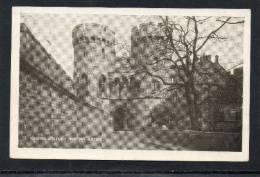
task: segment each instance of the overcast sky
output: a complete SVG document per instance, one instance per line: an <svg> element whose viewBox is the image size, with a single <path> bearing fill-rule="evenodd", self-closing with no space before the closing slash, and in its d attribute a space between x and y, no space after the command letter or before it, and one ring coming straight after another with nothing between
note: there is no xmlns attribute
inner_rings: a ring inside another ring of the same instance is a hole
<svg viewBox="0 0 260 177"><path fill-rule="evenodd" d="M72 42L72 30L76 25L84 23L99 23L107 26L116 33L116 40L120 42L124 41L130 45L131 28L142 23L146 23L150 21L156 21L157 17L145 16L130 16L108 15L104 15L64 14L21 14L21 22L25 23L36 37L46 49L66 71L68 75L72 77L73 73L73 64L74 56ZM219 33L219 34L228 38L227 40L221 42L215 41L210 41L200 53L204 53L213 55L219 55L220 59L219 60L220 64L227 69L231 68L237 64L242 63L243 49L243 23L238 25L226 25ZM211 19L208 23L201 27L201 32L206 34L209 30L214 28L220 24L214 23L215 19Z"/></svg>

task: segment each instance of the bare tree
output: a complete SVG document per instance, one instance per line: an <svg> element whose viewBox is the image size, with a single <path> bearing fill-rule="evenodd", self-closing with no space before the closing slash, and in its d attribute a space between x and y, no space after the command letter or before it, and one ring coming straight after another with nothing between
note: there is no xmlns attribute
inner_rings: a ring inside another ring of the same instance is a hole
<svg viewBox="0 0 260 177"><path fill-rule="evenodd" d="M168 91L179 89L184 89L184 97L186 101L191 122L191 126L193 130L200 130L199 120L201 112L199 106L202 101L199 94L196 84L215 84L213 83L208 83L207 75L213 74L211 73L203 73L198 68L199 54L209 41L216 40L226 40L227 38L218 34L225 25L231 25L243 23L243 20L229 17L213 18L215 24L218 25L213 29L209 29L208 32L201 30L201 26L212 21L211 17L199 17L191 16L183 17L181 22L167 16L165 17L161 16L159 25L161 36L158 36L152 39L148 42L144 40L144 43L152 43L154 47L150 47L151 51L147 50L139 51L143 57L139 58L137 63L134 67L138 67L137 73L148 75L159 80L167 87ZM195 81L198 76L203 79L203 83Z"/></svg>

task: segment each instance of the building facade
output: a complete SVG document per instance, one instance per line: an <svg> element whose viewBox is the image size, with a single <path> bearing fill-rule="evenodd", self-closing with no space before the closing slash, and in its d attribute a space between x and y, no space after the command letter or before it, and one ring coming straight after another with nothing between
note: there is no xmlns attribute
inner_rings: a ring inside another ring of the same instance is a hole
<svg viewBox="0 0 260 177"><path fill-rule="evenodd" d="M131 35L131 50L130 57L126 58L117 57L115 49L115 33L106 26L98 24L79 24L72 30L72 39L74 51L74 69L73 78L70 78L62 68L42 46L30 31L25 24L21 24L20 47L20 91L19 100L20 104L19 113L19 147L76 147L80 148L87 147L112 147L109 138L113 135L114 137L127 136L131 137L140 136L132 132L138 132L155 127L159 129L176 129L185 130L190 129L190 120L187 109L187 103L185 102L183 88L172 92L165 92L166 87L161 81L143 73L137 73L136 65L149 64L151 57L155 58L161 56L164 47L161 42L164 38L163 34L154 23L146 23L133 28ZM202 55L197 64L198 71L211 73L206 75L196 75L196 88L200 94L201 107L201 115L200 119L202 130L213 131L217 121L219 123L216 130L226 131L230 128L223 128L222 124L226 125L226 119L215 120L216 117L221 117L222 112L241 111L241 103L233 104L229 110L226 104L227 111L221 108L216 110L216 93L220 89L227 88L227 78L233 77L220 65L218 55L213 62L210 55ZM163 73L170 81L176 79L174 72ZM237 74L237 80L241 81L241 75ZM166 121L158 122L158 118Z"/></svg>

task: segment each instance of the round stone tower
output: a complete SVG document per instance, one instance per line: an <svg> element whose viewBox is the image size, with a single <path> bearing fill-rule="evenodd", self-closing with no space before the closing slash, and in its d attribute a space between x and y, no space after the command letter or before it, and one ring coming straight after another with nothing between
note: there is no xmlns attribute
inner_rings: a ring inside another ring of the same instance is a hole
<svg viewBox="0 0 260 177"><path fill-rule="evenodd" d="M99 91L102 86L102 82L106 81L107 70L108 71L107 67L111 61L115 58L115 33L106 26L98 24L90 23L92 24L82 24L78 25L73 29L72 34L73 43L74 51L74 75L75 87L77 96L83 98L91 104L91 103L95 105L98 101L98 97Z"/></svg>
<svg viewBox="0 0 260 177"><path fill-rule="evenodd" d="M164 35L162 30L161 30L159 26L151 22L149 23L144 23L132 28L131 35L131 57L136 59L136 62L148 62L152 60L156 57L159 58L161 54L162 51Z"/></svg>

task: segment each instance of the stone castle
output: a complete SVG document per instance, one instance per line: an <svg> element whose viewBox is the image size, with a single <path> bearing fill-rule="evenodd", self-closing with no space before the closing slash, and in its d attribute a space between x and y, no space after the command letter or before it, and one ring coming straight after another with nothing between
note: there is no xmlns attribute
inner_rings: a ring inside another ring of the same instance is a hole
<svg viewBox="0 0 260 177"><path fill-rule="evenodd" d="M156 49L153 48L152 41L142 42L144 38L155 38L159 36L149 36L149 31L144 27L151 27L146 24L141 25L139 30L137 27L133 28L131 38L131 55L128 59L132 61L126 61L116 56L115 47L115 33L106 26L95 24L82 24L75 27L72 33L74 52L74 75L75 87L79 96L90 97L93 103L95 98L122 99L144 97L150 95L151 93L155 93L150 90L156 90L156 87L160 88L158 81L154 80L148 85L150 83L144 83L147 85L142 85L141 78L133 77L135 73L132 71L128 71L124 70L124 65L129 64L130 66L132 62L137 63L145 60L145 54L153 52L156 54Z"/></svg>
<svg viewBox="0 0 260 177"><path fill-rule="evenodd" d="M76 26L73 31L72 35L74 50L74 85L76 90L77 96L85 99L89 104L99 107L104 110L107 110L112 117L115 129L138 129L146 126L149 121L151 122L150 111L157 105L161 104L170 95L162 91L166 88L159 80L144 74L136 74L133 67L131 70L124 69L126 65L132 66L144 64L148 64L155 58L159 58L163 51L164 46L160 41L164 39L164 35L160 28L153 23L145 23L131 29L131 47L130 56L127 60L116 56L115 47L115 33L106 26L95 24L81 24ZM202 97L208 97L212 92L225 85L226 79L228 74L218 61L218 56L215 57L215 61L211 61L211 56L202 56L197 66L202 72L213 73L210 78L207 78L207 84L199 83L202 78L197 78L196 82L204 86L199 86L198 90L202 93ZM183 110L184 101L177 101L177 96L180 100L184 100L182 90L176 94L175 103L175 109L183 114L181 119L183 126L189 127L189 123L187 112ZM212 111L208 111L213 107L205 103L202 119L208 119L201 122L210 122L209 118ZM158 71L161 75L165 75L169 82L179 77L171 70L167 71ZM215 85L209 88L208 83ZM175 114L181 114L176 112Z"/></svg>
<svg viewBox="0 0 260 177"><path fill-rule="evenodd" d="M152 44L152 39L156 40L160 37L159 34L151 36L152 32L154 33L154 29L150 29L153 25L144 24L132 29L131 42L131 56L127 62L116 56L115 47L115 33L106 26L95 24L79 24L73 30L72 35L74 51L74 79L75 89L78 96L84 98L89 104L94 105L110 112L115 112L115 119L120 119L117 121L129 122L124 125L118 125L125 128L133 127L137 128L144 126L147 121L143 120L149 113L153 106L159 103L164 99L163 95L159 95L155 92L160 90L161 86L160 82L158 80L142 75L137 75L131 70L124 69L125 65L132 65L145 60L145 54L153 51L156 55L156 50ZM122 119L127 119L129 112L117 114L122 109L128 109L133 115L128 118L132 120L119 120Z"/></svg>
<svg viewBox="0 0 260 177"><path fill-rule="evenodd" d="M73 80L66 73L62 68L43 47L30 31L25 24L21 24L20 65L20 95L19 99L20 103L19 114L19 146L24 147L100 147L109 148L113 146L110 140L113 134L114 140L123 136L131 139L143 135L135 131L145 130L151 122L150 111L157 105L163 104L168 95L163 92L165 86L158 80L143 74L136 75L134 66L129 71L129 67L145 62L150 62L150 57L160 57L161 46L156 43L163 39L163 34L155 24L151 23L146 23L133 28L131 32L131 48L130 57L124 59L117 56L115 48L115 33L106 26L98 24L80 24L75 27L72 32L72 40L74 51L74 67ZM199 63L204 69L216 71L214 75L210 80L216 84L221 86L225 85L225 78L228 74L225 70L218 62L218 57L212 62L210 56L203 56ZM44 143L41 139L37 140L31 137L81 137L98 138L102 138L102 143L98 141L91 141L83 143L62 141L58 142L50 140ZM189 119L186 113L182 115L180 123L183 129L189 129ZM175 110L182 110L182 93L177 93ZM143 142L153 140L141 138L139 144L143 147ZM132 143L125 138L125 146ZM211 112L208 113L203 116L207 118ZM165 73L170 74L174 77L174 73Z"/></svg>

